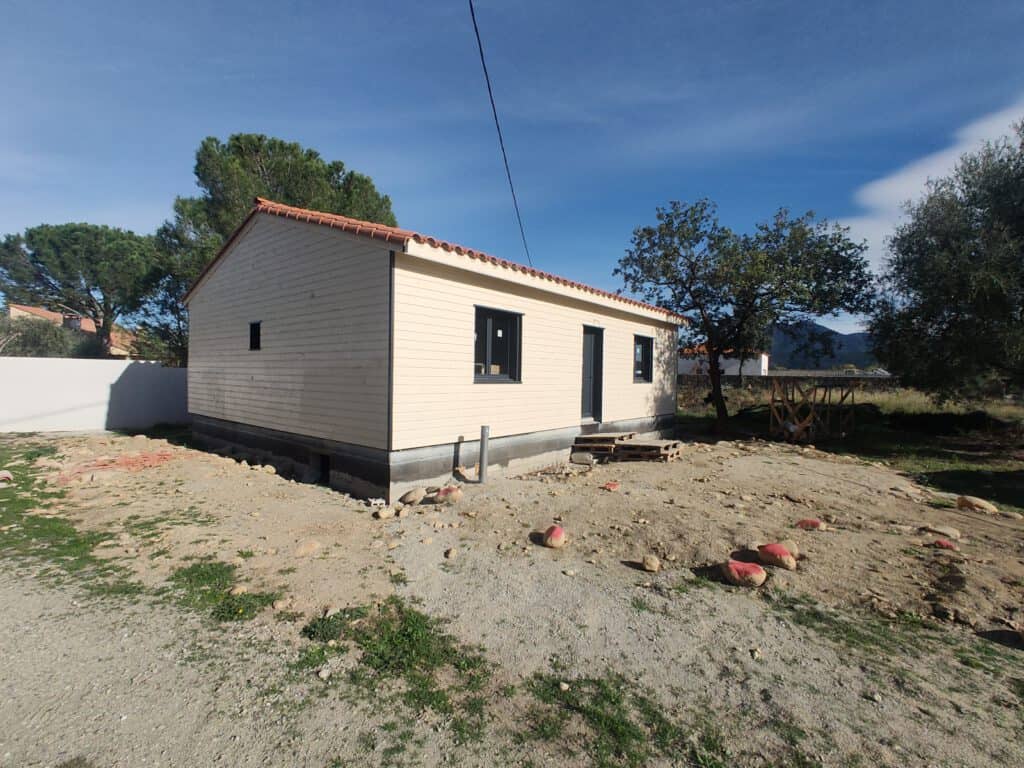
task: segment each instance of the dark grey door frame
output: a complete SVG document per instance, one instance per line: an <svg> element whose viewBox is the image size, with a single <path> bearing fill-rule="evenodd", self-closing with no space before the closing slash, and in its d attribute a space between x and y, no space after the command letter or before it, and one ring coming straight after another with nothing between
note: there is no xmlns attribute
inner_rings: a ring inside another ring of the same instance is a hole
<svg viewBox="0 0 1024 768"><path fill-rule="evenodd" d="M603 329L590 326L583 326L583 354L581 378L581 418L590 418L597 422L602 421L603 369Z"/></svg>

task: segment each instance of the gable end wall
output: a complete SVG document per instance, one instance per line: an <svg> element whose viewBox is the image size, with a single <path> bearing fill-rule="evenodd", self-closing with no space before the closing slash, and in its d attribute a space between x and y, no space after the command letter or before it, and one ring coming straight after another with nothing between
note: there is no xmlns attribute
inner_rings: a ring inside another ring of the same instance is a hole
<svg viewBox="0 0 1024 768"><path fill-rule="evenodd" d="M194 415L371 448L387 449L389 408L388 361L390 344L389 251L380 244L327 228L260 214L238 238L190 299L189 411ZM249 351L249 322L261 321L261 350Z"/></svg>

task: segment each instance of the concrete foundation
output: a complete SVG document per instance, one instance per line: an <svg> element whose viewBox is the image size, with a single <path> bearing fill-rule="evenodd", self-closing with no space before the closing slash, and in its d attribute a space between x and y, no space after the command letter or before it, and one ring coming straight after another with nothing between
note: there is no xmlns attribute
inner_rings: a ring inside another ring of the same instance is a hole
<svg viewBox="0 0 1024 768"><path fill-rule="evenodd" d="M384 497L389 503L410 489L422 485L440 485L458 476L459 468L466 467L472 483L479 456L479 439L461 440L452 443L395 451L372 448L231 422L199 415L192 415L192 427L196 442L211 448L229 448L264 463L270 463L308 482L321 482L360 497ZM633 431L644 437L672 437L676 417L672 413L659 416L615 422L595 423L560 429L493 438L489 442L488 471L491 477L523 473L568 460L570 447L578 434Z"/></svg>

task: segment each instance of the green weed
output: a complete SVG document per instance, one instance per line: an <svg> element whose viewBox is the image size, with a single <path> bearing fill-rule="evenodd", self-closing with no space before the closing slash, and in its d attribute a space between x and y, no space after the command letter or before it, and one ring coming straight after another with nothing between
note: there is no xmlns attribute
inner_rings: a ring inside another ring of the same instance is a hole
<svg viewBox="0 0 1024 768"><path fill-rule="evenodd" d="M484 687L490 675L490 668L478 649L463 646L444 630L441 622L413 608L395 595L375 608L359 607L345 609L331 615L312 620L302 629L302 635L314 643L305 664L323 663L334 649L326 645L330 642L354 645L361 652L359 666L350 674L350 680L359 686L376 692L381 681L401 681L401 700L414 711L430 710L450 718L452 737L458 743L481 738L486 722L485 700L476 694Z"/></svg>
<svg viewBox="0 0 1024 768"><path fill-rule="evenodd" d="M277 593L249 592L236 595L228 594L236 582L236 566L213 560L203 560L178 569L172 573L169 580L176 591L180 602L190 608L207 612L218 621L250 620L278 597Z"/></svg>
<svg viewBox="0 0 1024 768"><path fill-rule="evenodd" d="M567 680L558 675L538 674L529 683L529 691L538 703L527 712L529 729L520 735L522 739L566 742L569 753L578 748L586 754L595 768L639 768L655 758L666 758L677 764L714 768L725 765L728 754L716 732L700 726L692 739L685 728L666 717L653 699L635 690L619 675L610 673L602 677L592 677Z"/></svg>

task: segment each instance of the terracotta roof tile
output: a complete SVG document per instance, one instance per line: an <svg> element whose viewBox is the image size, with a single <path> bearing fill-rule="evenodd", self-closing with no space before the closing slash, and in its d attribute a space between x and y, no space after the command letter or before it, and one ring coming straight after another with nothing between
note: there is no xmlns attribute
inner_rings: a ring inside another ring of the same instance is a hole
<svg viewBox="0 0 1024 768"><path fill-rule="evenodd" d="M9 303L7 307L19 310L59 325L63 322L64 315L62 313L46 309L42 307L33 306Z"/></svg>
<svg viewBox="0 0 1024 768"><path fill-rule="evenodd" d="M634 306L663 314L673 321L685 322L684 318L668 310L530 267L490 255L483 252L413 231L360 220L337 214L313 211L257 197L252 213L261 212L296 220L327 226L349 233L403 246L410 240L501 267Z"/></svg>

